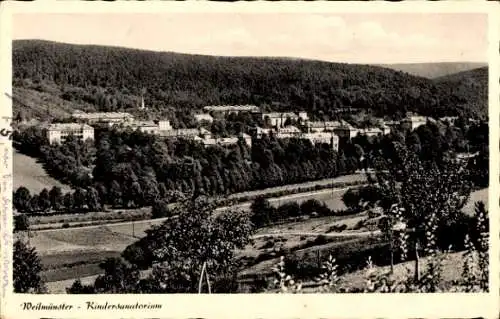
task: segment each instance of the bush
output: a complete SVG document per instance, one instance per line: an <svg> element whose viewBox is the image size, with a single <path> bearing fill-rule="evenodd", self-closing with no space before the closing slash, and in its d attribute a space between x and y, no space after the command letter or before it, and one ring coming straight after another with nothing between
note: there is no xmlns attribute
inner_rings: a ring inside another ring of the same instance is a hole
<svg viewBox="0 0 500 319"><path fill-rule="evenodd" d="M81 281L78 279L73 283L71 287L67 288L66 289L67 293L70 294L94 294L95 292L94 286L92 285L82 285Z"/></svg>
<svg viewBox="0 0 500 319"><path fill-rule="evenodd" d="M349 188L343 195L342 198L343 201L346 206L351 209L359 209L360 199L361 201L360 194L360 193L358 189Z"/></svg>
<svg viewBox="0 0 500 319"><path fill-rule="evenodd" d="M29 220L27 216L25 215L16 215L14 219L14 231L25 231L29 229Z"/></svg>
<svg viewBox="0 0 500 319"><path fill-rule="evenodd" d="M318 200L314 199L311 199L304 202L300 205L300 209L302 213L306 215L310 215L314 212L316 212L320 209L322 205Z"/></svg>
<svg viewBox="0 0 500 319"><path fill-rule="evenodd" d="M318 235L314 241L314 244L317 245L323 245L329 242L330 241L328 237L324 235Z"/></svg>
<svg viewBox="0 0 500 319"><path fill-rule="evenodd" d="M339 225L335 225L331 226L327 232L329 233L332 232L341 232L347 229L347 225L346 224L343 224Z"/></svg>
<svg viewBox="0 0 500 319"><path fill-rule="evenodd" d="M70 227L69 223L64 223L62 226L62 228L69 228Z"/></svg>
<svg viewBox="0 0 500 319"><path fill-rule="evenodd" d="M147 269L152 266L153 262L153 255L150 249L147 248L145 239L142 239L137 242L128 246L122 253L122 256L125 260L141 269Z"/></svg>
<svg viewBox="0 0 500 319"><path fill-rule="evenodd" d="M160 201L157 201L153 204L151 213L153 219L160 218L171 217L172 213L168 206L168 205L167 201L163 200L158 200Z"/></svg>
<svg viewBox="0 0 500 319"><path fill-rule="evenodd" d="M268 225L272 223L275 210L271 205L267 199L263 197L257 197L253 202L250 208L252 212L251 221L253 225L257 228Z"/></svg>
<svg viewBox="0 0 500 319"><path fill-rule="evenodd" d="M321 273L322 269L318 264L316 256L314 256L308 253L301 257L300 257L295 254L288 255L285 259L286 261L285 265L286 273L293 276L295 278L300 279L309 278L313 278L317 276Z"/></svg>
<svg viewBox="0 0 500 319"><path fill-rule="evenodd" d="M360 229L364 227L366 223L366 220L362 219L363 220L358 221L353 228L353 229L358 230L356 229Z"/></svg>
<svg viewBox="0 0 500 319"><path fill-rule="evenodd" d="M274 240L269 240L265 242L260 248L261 249L266 249L274 247L275 243Z"/></svg>
<svg viewBox="0 0 500 319"><path fill-rule="evenodd" d="M290 202L283 205L282 205L277 209L280 215L285 218L292 217L297 217L301 215L301 209L298 203L296 202Z"/></svg>

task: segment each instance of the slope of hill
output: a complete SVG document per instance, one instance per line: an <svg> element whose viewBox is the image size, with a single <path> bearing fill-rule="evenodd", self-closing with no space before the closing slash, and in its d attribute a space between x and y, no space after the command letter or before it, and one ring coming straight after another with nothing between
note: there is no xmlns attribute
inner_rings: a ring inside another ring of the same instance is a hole
<svg viewBox="0 0 500 319"><path fill-rule="evenodd" d="M469 100L469 105L476 109L480 108L487 111L488 105L488 82L489 80L488 67L482 67L471 70L461 72L441 77L434 80L437 85L445 92L447 91L449 94L454 96L459 100ZM482 114L487 116L487 112Z"/></svg>
<svg viewBox="0 0 500 319"><path fill-rule="evenodd" d="M45 188L49 190L54 186L60 187L65 192L70 190L69 186L61 183L53 178L49 176L41 164L36 161L38 160L20 153L13 149L13 189L15 190L21 186L28 188L31 193L39 193Z"/></svg>
<svg viewBox="0 0 500 319"><path fill-rule="evenodd" d="M150 107L150 112L160 112L170 114L177 112L191 112L209 104L255 104L262 106L274 104L273 110L305 110L317 116L333 117L337 108L348 106L369 110L377 115L400 115L410 110L426 115L444 116L457 114L456 104L467 108L470 101L466 98L460 99L434 84L431 80L376 66L273 58L218 57L147 51L114 47L74 45L36 40L13 41L13 87L46 93L75 105L95 105L97 109L106 111L136 108L139 104L140 96L145 93L146 104ZM474 110L483 113L487 109Z"/></svg>
<svg viewBox="0 0 500 319"><path fill-rule="evenodd" d="M469 62L440 62L438 63L419 63L397 64L385 64L381 66L415 75L432 79L460 72L471 70L473 69L487 66L487 63Z"/></svg>
<svg viewBox="0 0 500 319"><path fill-rule="evenodd" d="M56 117L60 118L70 115L72 111L76 108L83 110L91 110L96 108L92 105L84 102L72 101L67 101L60 97L61 93L59 89L56 85L49 86L40 84L26 87L13 87L13 95L14 97L13 104L15 112L21 110L22 117L29 118L47 119Z"/></svg>

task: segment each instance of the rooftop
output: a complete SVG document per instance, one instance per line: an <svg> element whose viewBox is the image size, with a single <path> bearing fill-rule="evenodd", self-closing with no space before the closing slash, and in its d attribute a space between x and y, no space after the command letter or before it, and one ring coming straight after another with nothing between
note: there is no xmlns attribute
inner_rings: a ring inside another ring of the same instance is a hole
<svg viewBox="0 0 500 319"><path fill-rule="evenodd" d="M376 127L367 127L369 128L365 128L361 130L360 131L360 132L365 133L382 133L382 130L380 128Z"/></svg>
<svg viewBox="0 0 500 319"><path fill-rule="evenodd" d="M190 128L186 129L176 129L165 131L160 131L160 136L168 137L183 136L189 136L187 135L193 136L197 135L201 132L197 129L193 128Z"/></svg>
<svg viewBox="0 0 500 319"><path fill-rule="evenodd" d="M276 118L288 118L286 117L295 118L299 116L295 113L291 112L272 112L268 113L263 113L262 115L263 117Z"/></svg>
<svg viewBox="0 0 500 319"><path fill-rule="evenodd" d="M197 119L213 119L211 115L207 114L196 114L193 116Z"/></svg>
<svg viewBox="0 0 500 319"><path fill-rule="evenodd" d="M67 131L69 130L73 131L84 130L92 130L94 129L90 126L86 124L74 123L55 123L45 126L49 130L59 130L63 131L63 130Z"/></svg>
<svg viewBox="0 0 500 319"><path fill-rule="evenodd" d="M318 132L314 133L304 133L302 136L305 138L323 138L336 137L337 135L331 132Z"/></svg>
<svg viewBox="0 0 500 319"><path fill-rule="evenodd" d="M157 126L159 125L152 121L134 121L125 125L128 125L126 126L143 127L159 127Z"/></svg>
<svg viewBox="0 0 500 319"><path fill-rule="evenodd" d="M302 131L298 128L294 126L289 126L282 128L278 129L278 132L281 133L298 133Z"/></svg>
<svg viewBox="0 0 500 319"><path fill-rule="evenodd" d="M316 128L333 127L338 127L342 125L343 124L339 121L310 121L312 122L308 122L308 126L312 128Z"/></svg>
<svg viewBox="0 0 500 319"><path fill-rule="evenodd" d="M255 105L213 105L209 106L206 106L202 109L212 111L228 111L232 110L237 111L258 110L260 109Z"/></svg>
<svg viewBox="0 0 500 319"><path fill-rule="evenodd" d="M123 112L96 112L88 113L80 111L75 111L72 115L73 117L78 118L96 119L105 118L103 119L110 118L130 118L133 116L129 113Z"/></svg>

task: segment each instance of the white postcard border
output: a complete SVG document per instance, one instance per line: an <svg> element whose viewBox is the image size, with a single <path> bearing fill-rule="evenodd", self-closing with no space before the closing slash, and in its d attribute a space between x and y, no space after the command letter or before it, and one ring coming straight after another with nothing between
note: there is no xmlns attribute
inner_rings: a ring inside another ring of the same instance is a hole
<svg viewBox="0 0 500 319"><path fill-rule="evenodd" d="M500 67L499 60L499 35L500 31L499 8L496 3L474 2L402 2L398 3L374 2L353 3L349 2L268 3L256 2L250 3L162 2L69 2L41 1L29 3L2 3L0 9L1 24L0 31L0 69L2 73L0 80L1 97L0 116L10 119L12 115L11 100L12 89L11 36L11 19L13 13L67 13L72 12L105 13L123 13L142 12L146 13L169 12L259 12L314 12L318 13L337 12L424 12L462 13L473 12L489 14L490 47L489 58L489 69L490 167L490 179L489 198L491 252L490 257L490 274L491 292L487 294L402 294L398 295L366 294L306 295L271 295L267 294L251 295L236 294L232 295L33 295L13 294L11 279L6 286L4 278L7 274L12 278L12 266L5 269L4 264L12 261L12 210L11 206L12 184L12 158L4 155L6 150L11 150L11 141L4 139L0 142L0 155L3 163L0 167L2 200L1 204L2 290L1 313L3 318L101 318L146 317L183 318L193 317L234 318L371 318L375 317L392 318L418 317L431 318L454 317L458 318L477 317L498 317L499 289L499 257L498 235L500 231L498 210L499 162L499 84ZM129 304L141 303L148 304L162 304L162 310L112 311L86 311L86 303L90 301ZM74 305L71 311L22 311L22 302L63 303Z"/></svg>

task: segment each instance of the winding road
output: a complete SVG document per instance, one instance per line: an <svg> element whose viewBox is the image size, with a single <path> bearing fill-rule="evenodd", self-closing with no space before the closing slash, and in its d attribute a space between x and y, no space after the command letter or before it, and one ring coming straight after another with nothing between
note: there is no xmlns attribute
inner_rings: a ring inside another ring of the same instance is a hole
<svg viewBox="0 0 500 319"><path fill-rule="evenodd" d="M266 237L273 237L294 236L319 236L319 235L331 238L342 237L350 237L354 236L359 237L366 237L378 235L382 232L379 229L374 231L350 232L334 232L326 233L304 232L277 232L255 235L251 237L255 239Z"/></svg>

